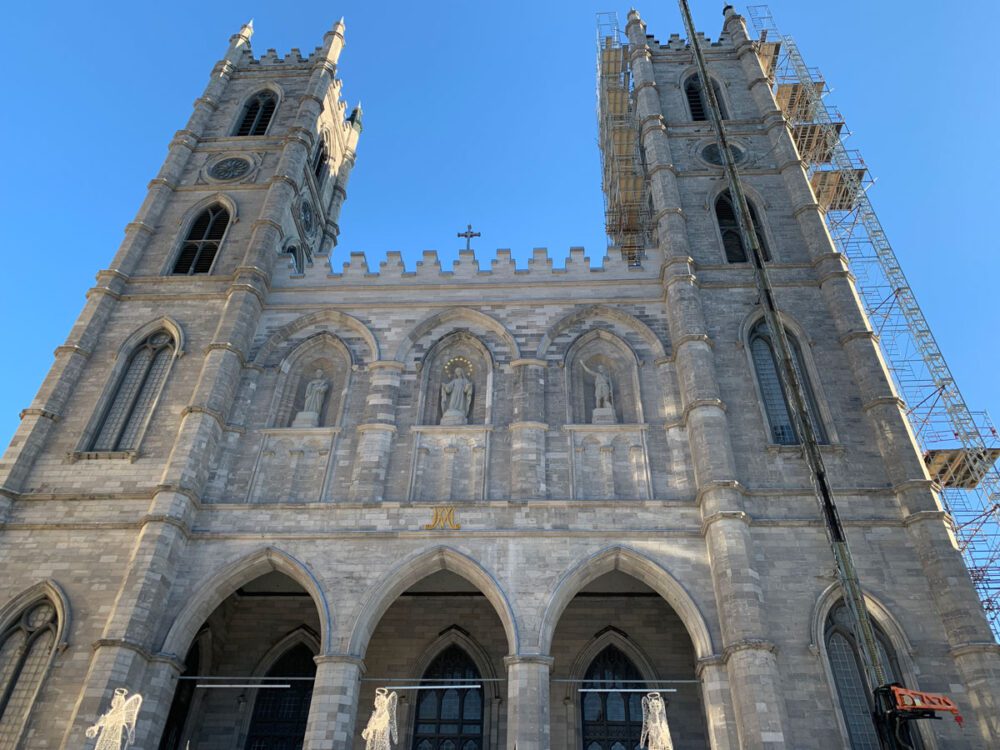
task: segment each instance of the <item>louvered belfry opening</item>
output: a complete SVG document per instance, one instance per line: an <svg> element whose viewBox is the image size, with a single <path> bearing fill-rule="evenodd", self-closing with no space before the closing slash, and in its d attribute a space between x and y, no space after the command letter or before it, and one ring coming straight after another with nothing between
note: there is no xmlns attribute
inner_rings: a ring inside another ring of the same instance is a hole
<svg viewBox="0 0 1000 750"><path fill-rule="evenodd" d="M275 95L269 92L261 92L248 103L234 135L239 136L258 136L265 135L276 108L277 101Z"/></svg>
<svg viewBox="0 0 1000 750"><path fill-rule="evenodd" d="M740 232L734 207L728 191L721 194L716 201L715 210L720 232L722 239L727 261L731 263L748 262L748 251L744 246ZM753 230L763 254L765 262L770 260L769 252L756 211L752 204L747 203L753 224Z"/></svg>
<svg viewBox="0 0 1000 750"><path fill-rule="evenodd" d="M204 274L210 271L229 222L229 213L223 206L213 205L202 212L193 223L179 254L173 270L173 274Z"/></svg>
<svg viewBox="0 0 1000 750"><path fill-rule="evenodd" d="M693 76L687 82L685 86L685 91L693 121L704 121L708 120L705 104L702 97L701 85L698 76Z"/></svg>

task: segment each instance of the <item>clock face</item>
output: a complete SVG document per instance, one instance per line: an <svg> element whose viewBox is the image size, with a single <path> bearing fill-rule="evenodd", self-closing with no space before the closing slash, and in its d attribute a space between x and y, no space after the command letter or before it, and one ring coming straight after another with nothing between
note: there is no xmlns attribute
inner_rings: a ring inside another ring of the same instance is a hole
<svg viewBox="0 0 1000 750"><path fill-rule="evenodd" d="M300 218L304 229L307 234L312 234L314 227L314 216L311 204L307 201L303 201L300 207Z"/></svg>
<svg viewBox="0 0 1000 750"><path fill-rule="evenodd" d="M212 166L209 171L209 175L215 179L224 180L229 180L236 179L245 175L250 171L251 165L246 159L235 157L230 157L222 160Z"/></svg>

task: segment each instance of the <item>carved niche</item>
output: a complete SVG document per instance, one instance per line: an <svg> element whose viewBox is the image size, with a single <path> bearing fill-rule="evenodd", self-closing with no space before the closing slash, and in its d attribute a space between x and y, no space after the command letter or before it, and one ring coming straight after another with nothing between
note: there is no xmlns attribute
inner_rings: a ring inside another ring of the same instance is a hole
<svg viewBox="0 0 1000 750"><path fill-rule="evenodd" d="M341 340L332 334L323 332L306 339L280 364L267 427L264 432L259 455L254 467L249 494L251 502L315 502L321 500L330 481L333 454L347 396L351 384L352 360L350 352Z"/></svg>
<svg viewBox="0 0 1000 750"><path fill-rule="evenodd" d="M493 362L490 352L480 340L467 332L460 331L444 336L429 352L421 364L420 421L412 428L416 435L409 499L425 501L476 500L485 498L492 415Z"/></svg>
<svg viewBox="0 0 1000 750"><path fill-rule="evenodd" d="M571 443L571 479L574 498L581 499L648 499L652 494L647 458L646 425L643 420L638 364L635 352L617 336L605 330L592 330L578 338L567 351L565 366L567 402L567 430Z"/></svg>

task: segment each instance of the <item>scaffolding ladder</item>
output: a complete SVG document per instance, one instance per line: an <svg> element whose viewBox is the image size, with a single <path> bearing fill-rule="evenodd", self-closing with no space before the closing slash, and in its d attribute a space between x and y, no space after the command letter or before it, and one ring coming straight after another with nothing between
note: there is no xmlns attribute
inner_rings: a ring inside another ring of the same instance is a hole
<svg viewBox="0 0 1000 750"><path fill-rule="evenodd" d="M760 39L754 43L763 69L768 74L776 100L788 122L801 157L807 165L811 183L836 248L848 258L857 288L900 397L906 402L907 416L931 477L939 483L967 567L995 636L1000 640L1000 475L995 464L1000 452L998 433L986 413L970 411L944 358L869 199L870 175L858 152L848 149L845 140L850 134L839 112L824 102L828 87L817 69L808 67L793 39L780 33L767 6L748 6L750 20Z"/></svg>

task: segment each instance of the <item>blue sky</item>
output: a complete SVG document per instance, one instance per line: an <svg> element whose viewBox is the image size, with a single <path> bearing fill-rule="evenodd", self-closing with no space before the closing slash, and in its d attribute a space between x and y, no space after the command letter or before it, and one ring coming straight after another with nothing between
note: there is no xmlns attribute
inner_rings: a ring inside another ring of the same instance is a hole
<svg viewBox="0 0 1000 750"><path fill-rule="evenodd" d="M7 266L0 298L6 366L0 369L0 438L5 446L81 308L96 271L108 265L177 129L182 127L232 33L251 16L255 19L254 51L312 49L339 14L347 18L347 43L339 71L349 103L364 100L365 127L333 263L352 251L366 251L374 263L389 249L402 251L410 264L428 247L452 258L460 245L454 234L471 221L484 235L476 244L482 256L504 246L523 262L534 247L547 246L559 258L574 244L602 256L604 243L594 108L594 12L617 9L623 21L629 6L587 2L452 2L196 3L180 0L170 3L21 2L7 9L1 37L8 71L7 105L0 123L6 179L0 184ZM769 4L782 30L795 36L810 65L821 68L852 131L851 146L861 150L878 181L870 195L968 403L1000 417L997 289L1000 265L994 219L1000 200L988 128L1000 118L998 67L988 39L1000 22L999 3L861 2L807 3L784 0ZM674 2L638 3L650 33L662 40L683 28ZM698 27L714 38L721 28L723 2L692 2Z"/></svg>

